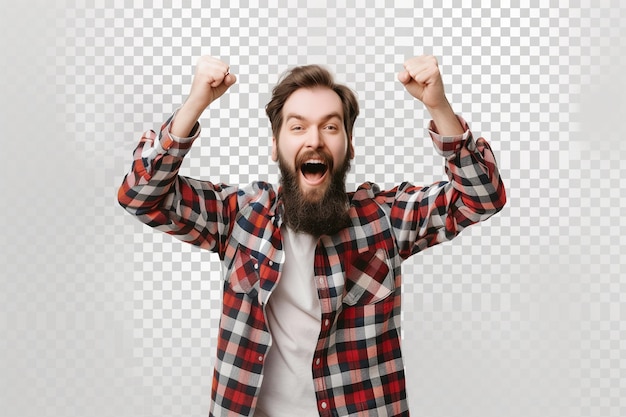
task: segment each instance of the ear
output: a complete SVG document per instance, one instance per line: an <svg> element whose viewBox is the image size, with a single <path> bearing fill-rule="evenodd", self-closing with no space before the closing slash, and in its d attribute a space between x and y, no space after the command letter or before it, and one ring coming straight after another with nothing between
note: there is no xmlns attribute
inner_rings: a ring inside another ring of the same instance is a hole
<svg viewBox="0 0 626 417"><path fill-rule="evenodd" d="M348 144L348 149L349 157L352 161L353 158L354 160L355 154L353 143L353 139L352 137L350 141Z"/></svg>
<svg viewBox="0 0 626 417"><path fill-rule="evenodd" d="M271 157L274 162L277 162L278 160L278 154L277 141L275 136L273 136L272 139L272 152Z"/></svg>

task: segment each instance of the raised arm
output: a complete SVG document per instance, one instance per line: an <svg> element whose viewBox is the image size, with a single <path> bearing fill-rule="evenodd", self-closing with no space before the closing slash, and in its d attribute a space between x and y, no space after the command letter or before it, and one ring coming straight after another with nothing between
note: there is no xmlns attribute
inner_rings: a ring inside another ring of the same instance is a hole
<svg viewBox="0 0 626 417"><path fill-rule="evenodd" d="M191 179L178 175L178 171L186 154L200 134L199 117L208 105L222 95L236 80L235 76L229 73L228 65L214 58L202 57L198 62L190 94L185 102L162 126L158 134L152 130L145 132L135 150L131 169L125 177L118 191L118 200L121 206L145 224L172 235L183 241L211 250L219 252L238 206L238 188Z"/></svg>
<svg viewBox="0 0 626 417"><path fill-rule="evenodd" d="M398 78L410 94L425 105L431 116L430 135L438 153L445 158L445 170L450 181L437 183L424 187L405 183L393 190L378 195L378 201L391 207L391 216L401 256L406 257L426 248L451 239L469 225L485 220L501 210L506 202L506 194L491 147L483 137L475 140L466 122L454 113L445 95L441 75L435 58L431 56L420 56L404 62L404 70L398 74Z"/></svg>

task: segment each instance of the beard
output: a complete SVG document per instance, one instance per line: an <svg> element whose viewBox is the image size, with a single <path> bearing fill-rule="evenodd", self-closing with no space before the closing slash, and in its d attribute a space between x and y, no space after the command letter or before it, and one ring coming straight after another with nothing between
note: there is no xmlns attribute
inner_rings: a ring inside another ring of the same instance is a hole
<svg viewBox="0 0 626 417"><path fill-rule="evenodd" d="M299 174L295 171L291 170L279 154L279 167L281 172L282 200L284 205L285 223L294 231L307 233L314 236L331 235L348 226L351 222L348 212L349 208L348 199L345 188L346 177L350 167L350 159L347 155L342 166L336 171L333 166L329 165L329 173L331 180L326 189L322 194L314 190L306 195L302 190L299 184ZM328 161L332 163L332 158L324 158Z"/></svg>

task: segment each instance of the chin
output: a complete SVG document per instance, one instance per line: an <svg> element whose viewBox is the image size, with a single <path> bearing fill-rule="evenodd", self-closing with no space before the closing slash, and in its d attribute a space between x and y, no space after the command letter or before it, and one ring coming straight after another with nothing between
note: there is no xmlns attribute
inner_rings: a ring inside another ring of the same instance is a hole
<svg viewBox="0 0 626 417"><path fill-rule="evenodd" d="M322 200L324 197L328 188L327 184L323 184L312 188L305 188L300 185L300 193L305 201L312 203L316 203Z"/></svg>

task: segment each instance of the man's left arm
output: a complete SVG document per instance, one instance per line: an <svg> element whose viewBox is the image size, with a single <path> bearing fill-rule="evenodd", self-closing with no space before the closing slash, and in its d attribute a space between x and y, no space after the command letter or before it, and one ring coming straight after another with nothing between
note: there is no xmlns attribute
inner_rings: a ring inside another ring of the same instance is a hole
<svg viewBox="0 0 626 417"><path fill-rule="evenodd" d="M398 78L410 94L424 104L431 115L430 134L437 151L447 160L445 168L450 181L433 184L427 187L414 187L407 183L378 197L392 205L391 215L401 256L407 257L426 248L451 239L467 226L486 219L501 210L506 202L506 195L492 150L484 138L474 140L467 124L461 117L456 115L446 97L436 58L429 56L420 56L404 62L404 70L398 74Z"/></svg>

